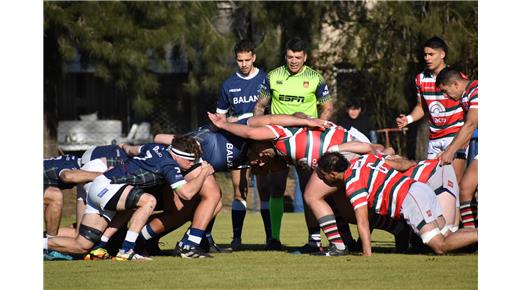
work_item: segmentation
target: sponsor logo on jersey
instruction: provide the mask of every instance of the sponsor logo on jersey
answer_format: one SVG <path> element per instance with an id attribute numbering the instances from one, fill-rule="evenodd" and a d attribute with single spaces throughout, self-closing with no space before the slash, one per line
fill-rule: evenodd
<path id="1" fill-rule="evenodd" d="M 257 95 L 254 95 L 250 96 L 244 96 L 234 97 L 233 100 L 233 104 L 246 103 L 255 102 L 258 100 L 258 96 Z"/>
<path id="2" fill-rule="evenodd" d="M 102 197 L 109 191 L 107 190 L 109 189 L 105 188 L 96 195 L 101 198 Z"/>
<path id="3" fill-rule="evenodd" d="M 435 123 L 439 125 L 446 123 L 446 118 L 444 115 L 446 110 L 442 103 L 437 101 L 436 101 L 429 103 L 429 110 L 432 117 Z"/>
<path id="4" fill-rule="evenodd" d="M 160 151 L 160 147 L 158 146 L 154 146 L 154 148 L 152 150 L 160 157 L 162 157 L 162 153 Z"/>
<path id="5" fill-rule="evenodd" d="M 283 83 L 283 81 L 279 80 L 278 81 L 277 79 L 276 84 L 282 85 Z"/>
<path id="6" fill-rule="evenodd" d="M 309 81 L 304 81 L 303 83 L 303 87 L 306 88 L 310 87 L 309 86 Z"/>
<path id="7" fill-rule="evenodd" d="M 432 214 L 431 210 L 427 210 L 426 213 L 429 218 L 430 216 L 431 218 Z"/>
<path id="8" fill-rule="evenodd" d="M 230 92 L 240 92 L 241 90 L 241 88 L 233 88 L 228 91 Z"/>
<path id="9" fill-rule="evenodd" d="M 294 96 L 284 95 L 280 95 L 279 98 L 280 101 L 291 102 L 299 102 L 303 103 L 305 98 L 302 96 Z"/>
<path id="10" fill-rule="evenodd" d="M 226 143 L 226 159 L 227 165 L 230 169 L 233 165 L 233 148 L 234 148 L 233 144 L 229 143 Z"/>

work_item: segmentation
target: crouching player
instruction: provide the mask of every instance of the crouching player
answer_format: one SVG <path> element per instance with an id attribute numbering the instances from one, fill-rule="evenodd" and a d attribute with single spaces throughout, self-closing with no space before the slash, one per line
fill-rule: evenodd
<path id="1" fill-rule="evenodd" d="M 87 208 L 80 225 L 79 232 L 76 238 L 58 237 L 44 240 L 44 247 L 62 252 L 81 254 L 88 252 L 92 246 L 99 241 L 109 222 L 117 212 L 121 212 L 128 209 L 134 210 L 129 223 L 129 228 L 122 246 L 115 259 L 120 260 L 135 260 L 150 259 L 135 253 L 133 249 L 138 235 L 155 208 L 156 200 L 152 195 L 144 192 L 142 188 L 153 185 L 166 179 L 177 194 L 189 199 L 197 193 L 205 178 L 214 171 L 208 164 L 203 164 L 200 173 L 195 182 L 186 183 L 180 172 L 193 166 L 194 160 L 200 155 L 196 143 L 193 139 L 179 138 L 168 147 L 157 144 L 148 144 L 142 147 L 139 154 L 124 166 L 117 166 L 95 179 L 87 193 Z"/>
<path id="2" fill-rule="evenodd" d="M 369 257 L 372 253 L 368 215 L 368 209 L 373 210 L 378 214 L 398 219 L 402 218 L 421 238 L 423 242 L 433 249 L 435 253 L 442 254 L 474 243 L 478 240 L 477 229 L 462 229 L 445 236 L 441 232 L 446 223 L 441 213 L 441 208 L 432 189 L 425 184 L 417 182 L 393 169 L 380 158 L 371 154 L 365 155 L 350 162 L 338 152 L 328 152 L 318 161 L 317 174 L 327 185 L 339 187 L 344 185 L 348 199 L 354 208 L 358 231 L 362 242 L 363 254 Z M 315 192 L 305 197 L 305 201 L 315 215 L 325 233 L 336 227 L 330 207 L 324 200 L 326 194 Z M 339 255 L 333 240 L 327 233 L 330 244 L 327 255 Z M 327 219 L 332 221 L 327 223 Z"/>
<path id="3" fill-rule="evenodd" d="M 55 157 L 44 159 L 43 165 L 44 193 L 44 219 L 46 226 L 46 232 L 43 237 L 53 237 L 59 235 L 69 235 L 74 236 L 74 228 L 70 232 L 59 230 L 63 206 L 63 194 L 62 190 L 72 188 L 78 184 L 91 181 L 101 174 L 99 173 L 86 171 L 80 169 L 80 159 L 75 156 L 69 155 L 63 155 Z M 73 258 L 55 251 L 46 251 L 44 258 L 48 260 L 68 260 Z"/>

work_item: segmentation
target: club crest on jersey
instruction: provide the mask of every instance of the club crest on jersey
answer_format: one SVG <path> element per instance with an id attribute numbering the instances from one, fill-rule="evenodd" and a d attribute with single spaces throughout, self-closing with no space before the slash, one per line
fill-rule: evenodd
<path id="1" fill-rule="evenodd" d="M 309 86 L 309 81 L 304 81 L 303 83 L 303 87 L 306 88 L 310 87 Z"/>

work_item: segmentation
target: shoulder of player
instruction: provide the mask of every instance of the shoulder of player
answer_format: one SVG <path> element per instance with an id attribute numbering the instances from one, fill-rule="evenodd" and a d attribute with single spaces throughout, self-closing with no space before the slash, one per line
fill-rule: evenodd
<path id="1" fill-rule="evenodd" d="M 268 78 L 269 77 L 277 75 L 282 75 L 287 73 L 287 71 L 285 67 L 285 65 L 281 65 L 283 66 L 278 67 L 274 69 L 273 69 L 267 73 Z"/>
<path id="2" fill-rule="evenodd" d="M 316 70 L 308 66 L 305 66 L 305 71 L 303 73 L 312 77 L 323 78 L 322 74 Z"/>

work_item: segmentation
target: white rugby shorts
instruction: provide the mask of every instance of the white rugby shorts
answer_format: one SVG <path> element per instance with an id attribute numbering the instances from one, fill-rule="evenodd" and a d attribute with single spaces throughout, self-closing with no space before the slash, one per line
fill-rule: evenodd
<path id="1" fill-rule="evenodd" d="M 404 219 L 414 232 L 419 235 L 419 231 L 423 226 L 436 220 L 440 215 L 441 217 L 442 210 L 434 192 L 428 185 L 420 182 L 414 182 L 411 186 L 408 193 L 403 202 L 401 209 L 401 214 L 403 215 Z"/>

